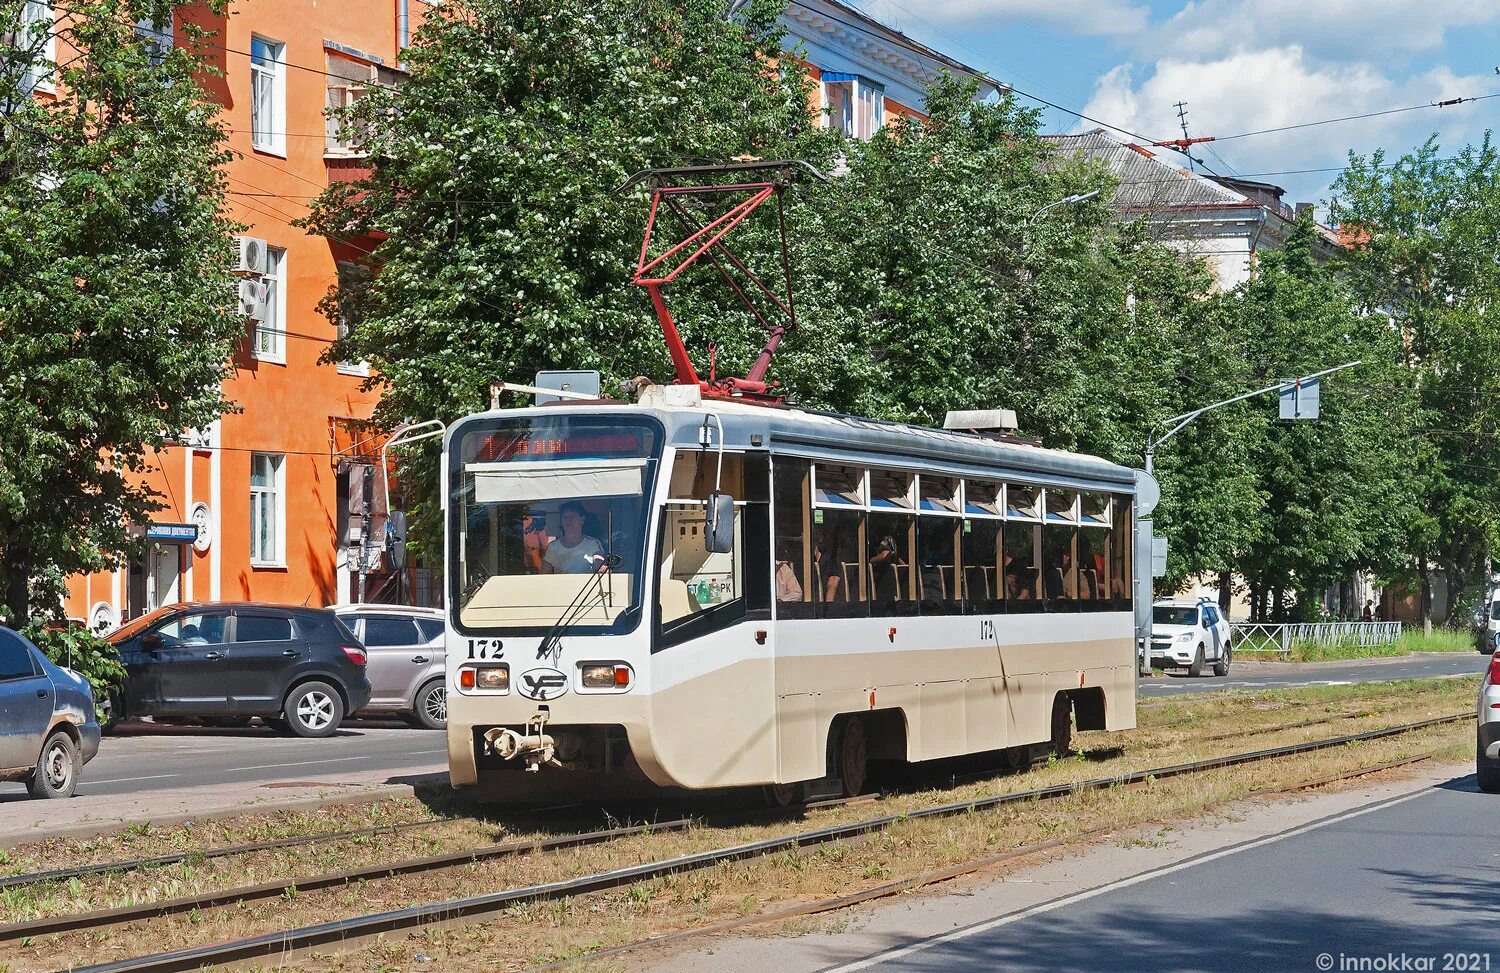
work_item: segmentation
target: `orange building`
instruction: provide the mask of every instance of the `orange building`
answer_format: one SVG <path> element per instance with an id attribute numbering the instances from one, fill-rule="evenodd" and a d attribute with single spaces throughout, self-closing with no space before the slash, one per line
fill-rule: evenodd
<path id="1" fill-rule="evenodd" d="M 251 320 L 223 393 L 236 409 L 160 453 L 146 479 L 166 504 L 150 524 L 136 526 L 148 539 L 146 554 L 123 570 L 72 579 L 66 605 L 67 614 L 104 630 L 162 604 L 191 600 L 248 599 L 318 605 L 351 600 L 358 587 L 360 482 L 378 448 L 361 423 L 372 413 L 376 396 L 360 388 L 368 371 L 361 363 L 321 363 L 337 328 L 317 308 L 337 277 L 340 263 L 370 249 L 370 241 L 333 241 L 313 236 L 290 224 L 331 180 L 357 178 L 364 163 L 354 148 L 335 139 L 324 109 L 358 97 L 364 85 L 396 83 L 401 51 L 413 25 L 407 15 L 419 0 L 395 0 L 373 5 L 363 0 L 249 0 L 218 17 L 191 6 L 179 9 L 172 34 L 179 36 L 186 17 L 213 32 L 209 54 L 222 75 L 206 79 L 207 91 L 223 105 L 234 159 L 227 167 L 230 216 L 247 227 L 240 244 L 242 306 Z M 48 2 L 30 0 L 28 13 L 53 18 Z"/>
<path id="2" fill-rule="evenodd" d="M 234 158 L 227 170 L 230 216 L 248 228 L 240 242 L 241 303 L 251 320 L 223 392 L 236 409 L 159 454 L 147 480 L 166 504 L 150 524 L 136 525 L 147 541 L 145 553 L 125 569 L 72 579 L 66 613 L 104 631 L 163 604 L 181 601 L 247 599 L 320 605 L 354 600 L 358 589 L 361 484 L 378 459 L 378 442 L 365 426 L 376 398 L 360 388 L 369 371 L 360 363 L 331 364 L 320 361 L 337 329 L 317 307 L 339 274 L 340 264 L 370 250 L 372 240 L 328 241 L 290 225 L 331 181 L 359 178 L 365 164 L 356 147 L 337 139 L 324 110 L 347 104 L 367 86 L 399 83 L 401 54 L 424 7 L 423 0 L 242 0 L 221 16 L 190 5 L 179 10 L 172 30 L 153 34 L 169 43 L 188 17 L 211 33 L 209 53 L 220 75 L 205 79 L 209 95 L 223 104 Z M 816 84 L 810 107 L 826 125 L 864 139 L 899 114 L 923 112 L 922 86 L 944 71 L 980 78 L 982 99 L 999 93 L 1000 83 L 881 24 L 840 0 L 790 2 L 783 18 L 788 52 L 801 59 Z M 46 0 L 27 0 L 27 15 L 50 22 L 67 13 Z M 371 600 L 390 600 L 390 572 L 376 572 L 367 594 Z M 426 601 L 421 590 L 404 599 Z M 365 564 L 378 569 L 378 553 Z"/>

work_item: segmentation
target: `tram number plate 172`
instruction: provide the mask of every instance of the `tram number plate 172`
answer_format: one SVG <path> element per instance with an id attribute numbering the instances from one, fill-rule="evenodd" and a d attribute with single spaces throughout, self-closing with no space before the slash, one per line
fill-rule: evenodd
<path id="1" fill-rule="evenodd" d="M 503 642 L 498 639 L 468 639 L 468 659 L 498 659 L 503 657 Z"/>
<path id="2" fill-rule="evenodd" d="M 996 637 L 995 624 L 992 619 L 979 619 L 980 631 L 980 637 L 981 641 L 994 641 Z"/>

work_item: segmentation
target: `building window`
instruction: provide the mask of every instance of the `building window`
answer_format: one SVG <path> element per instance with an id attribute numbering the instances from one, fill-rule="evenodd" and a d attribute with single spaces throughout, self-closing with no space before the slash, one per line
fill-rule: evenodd
<path id="1" fill-rule="evenodd" d="M 251 48 L 251 141 L 255 148 L 280 155 L 285 155 L 286 103 L 285 78 L 285 44 L 253 36 Z"/>
<path id="2" fill-rule="evenodd" d="M 261 319 L 256 323 L 255 330 L 254 357 L 259 360 L 285 364 L 285 352 L 285 305 L 284 270 L 286 262 L 286 249 L 267 247 L 262 282 L 264 286 L 265 301 Z"/>
<path id="3" fill-rule="evenodd" d="M 336 261 L 337 283 L 337 307 L 336 316 L 337 336 L 340 341 L 347 339 L 351 331 L 360 321 L 362 302 L 368 293 L 370 281 L 370 275 L 367 269 L 356 263 L 347 261 Z M 364 376 L 369 374 L 368 362 L 340 360 L 337 364 L 337 371 L 342 374 Z"/>
<path id="4" fill-rule="evenodd" d="M 251 458 L 250 510 L 251 564 L 258 566 L 282 566 L 284 562 L 285 502 L 285 455 L 254 453 Z"/>
<path id="5" fill-rule="evenodd" d="M 172 13 L 168 10 L 164 20 L 159 26 L 151 17 L 143 17 L 134 24 L 137 35 L 150 51 L 150 58 L 153 66 L 160 66 L 174 45 L 174 31 Z"/>
<path id="6" fill-rule="evenodd" d="M 825 127 L 835 129 L 852 138 L 869 139 L 883 126 L 884 94 L 880 85 L 853 74 L 825 72 L 821 80 L 825 112 Z"/>
<path id="7" fill-rule="evenodd" d="M 55 17 L 51 2 L 47 0 L 26 0 L 22 12 L 18 45 L 31 59 L 22 76 L 20 89 L 23 93 L 38 90 L 50 93 L 55 90 L 53 82 L 53 67 L 56 62 L 55 33 Z"/>

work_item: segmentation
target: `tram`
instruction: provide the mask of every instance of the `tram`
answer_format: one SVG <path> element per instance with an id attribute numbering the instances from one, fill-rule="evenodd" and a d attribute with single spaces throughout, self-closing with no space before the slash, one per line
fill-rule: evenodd
<path id="1" fill-rule="evenodd" d="M 996 750 L 1018 763 L 1067 746 L 1072 728 L 1118 730 L 1134 726 L 1136 663 L 1132 605 L 1133 505 L 1150 506 L 1130 468 L 1001 435 L 970 417 L 943 431 L 802 409 L 783 401 L 766 372 L 779 342 L 797 326 L 781 196 L 792 176 L 826 178 L 802 161 L 784 160 L 644 171 L 620 188 L 651 187 L 650 209 L 633 283 L 648 291 L 676 371 L 672 384 L 637 383 L 632 402 L 559 392 L 542 405 L 470 415 L 445 428 L 441 471 L 446 531 L 448 738 L 451 783 L 480 799 L 529 802 L 677 789 L 695 791 L 764 786 L 777 802 L 862 790 L 873 761 L 919 761 Z M 697 374 L 662 291 L 694 264 L 712 266 L 770 335 L 743 378 Z M 725 236 L 773 200 L 780 225 L 782 294 L 727 247 Z M 686 235 L 674 243 L 655 240 L 666 218 L 676 217 Z"/>
<path id="2" fill-rule="evenodd" d="M 870 761 L 918 761 L 1000 749 L 1017 762 L 1067 744 L 1070 728 L 1116 730 L 1134 727 L 1135 665 L 1131 595 L 1133 470 L 1098 459 L 968 432 L 893 424 L 798 409 L 704 398 L 696 386 L 649 386 L 634 404 L 571 400 L 470 416 L 450 426 L 445 439 L 449 636 L 448 740 L 452 783 L 490 799 L 522 801 L 666 787 L 694 790 L 769 785 L 780 798 L 862 790 Z"/>

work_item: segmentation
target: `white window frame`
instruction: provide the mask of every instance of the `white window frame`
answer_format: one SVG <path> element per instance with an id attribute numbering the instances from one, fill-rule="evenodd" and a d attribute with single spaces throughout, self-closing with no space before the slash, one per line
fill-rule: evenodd
<path id="1" fill-rule="evenodd" d="M 286 158 L 286 44 L 260 35 L 252 35 L 252 52 L 257 41 L 270 47 L 272 56 L 268 63 L 262 65 L 254 55 L 250 58 L 250 83 L 251 143 L 254 149 Z M 261 84 L 270 85 L 270 119 L 259 119 L 258 107 L 260 100 L 257 96 Z"/>
<path id="2" fill-rule="evenodd" d="M 250 565 L 257 568 L 285 568 L 285 552 L 287 493 L 286 488 L 286 455 L 278 453 L 251 453 L 249 489 L 250 511 Z M 269 497 L 269 508 L 274 521 L 269 532 L 274 550 L 269 552 L 256 548 L 260 534 L 260 501 L 262 497 Z M 266 462 L 270 463 L 270 486 L 258 486 L 254 483 L 257 467 Z"/>
<path id="3" fill-rule="evenodd" d="M 832 104 L 829 94 L 831 85 L 847 85 L 850 98 L 850 126 L 846 136 L 867 141 L 884 125 L 884 87 L 857 75 L 852 78 L 840 77 L 835 80 L 820 80 L 819 85 L 823 108 L 822 128 L 843 130 L 843 126 L 835 122 L 831 112 Z M 869 125 L 861 124 L 861 102 L 866 102 Z M 827 74 L 842 75 L 848 73 L 828 71 Z"/>
<path id="4" fill-rule="evenodd" d="M 267 245 L 262 279 L 267 285 L 266 312 L 261 321 L 255 322 L 252 356 L 258 361 L 286 365 L 286 317 L 287 249 Z"/>
<path id="5" fill-rule="evenodd" d="M 40 55 L 45 64 L 34 63 L 28 67 L 21 82 L 21 90 L 30 92 L 39 91 L 51 94 L 55 93 L 56 39 L 56 16 L 51 0 L 24 0 L 22 19 L 23 44 L 29 42 L 29 33 L 34 24 L 46 24 L 46 35 Z"/>

